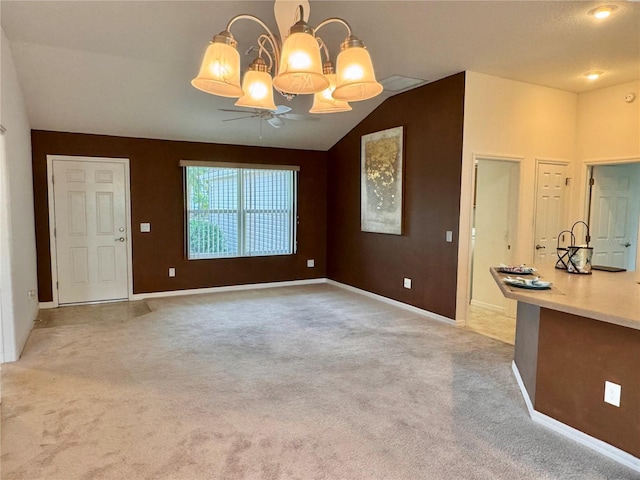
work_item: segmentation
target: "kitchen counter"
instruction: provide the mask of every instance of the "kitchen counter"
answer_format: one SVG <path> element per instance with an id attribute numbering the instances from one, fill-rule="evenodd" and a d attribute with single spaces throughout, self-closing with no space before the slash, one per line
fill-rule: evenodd
<path id="1" fill-rule="evenodd" d="M 636 272 L 613 272 L 595 271 L 590 275 L 568 273 L 564 270 L 555 269 L 551 266 L 539 268 L 537 274 L 542 280 L 552 282 L 553 286 L 548 290 L 530 290 L 509 286 L 501 280 L 509 275 L 496 272 L 494 268 L 489 269 L 505 297 L 535 305 L 635 329 L 640 331 L 640 284 L 636 282 Z M 535 275 L 526 275 L 522 278 L 533 278 Z M 511 273 L 512 277 L 518 276 Z"/>
<path id="2" fill-rule="evenodd" d="M 539 267 L 537 275 L 553 284 L 551 289 L 532 290 L 509 286 L 502 281 L 507 275 L 490 268 L 491 274 L 504 296 L 518 301 L 513 370 L 533 420 L 604 454 L 640 473 L 640 375 L 637 370 L 640 363 L 640 285 L 634 272 L 612 272 L 594 271 L 591 275 L 573 274 L 550 267 Z M 608 397 L 605 393 L 606 381 L 620 386 L 620 394 L 618 399 Z M 530 275 L 521 278 L 534 278 Z"/>

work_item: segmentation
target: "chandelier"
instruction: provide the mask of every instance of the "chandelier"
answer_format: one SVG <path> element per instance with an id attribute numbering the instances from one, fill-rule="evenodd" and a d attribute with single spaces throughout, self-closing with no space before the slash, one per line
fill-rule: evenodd
<path id="1" fill-rule="evenodd" d="M 214 95 L 238 98 L 236 106 L 269 110 L 276 110 L 273 95 L 274 89 L 288 99 L 301 94 L 314 94 L 314 101 L 309 113 L 332 113 L 352 110 L 348 102 L 367 100 L 380 94 L 384 88 L 376 80 L 370 56 L 363 42 L 353 35 L 349 24 L 341 18 L 328 18 L 313 28 L 305 21 L 303 5 L 297 5 L 294 18 L 296 22 L 291 26 L 283 44 L 262 20 L 250 14 L 240 14 L 231 19 L 224 30 L 213 37 L 206 50 L 197 77 L 190 82 L 195 88 Z M 252 46 L 249 51 L 257 50 L 257 56 L 250 65 L 240 85 L 240 58 L 231 28 L 234 23 L 243 19 L 251 20 L 261 25 L 265 32 L 258 36 L 256 45 Z M 340 52 L 337 56 L 335 69 L 329 55 L 329 51 L 323 40 L 315 34 L 322 28 L 331 23 L 339 23 L 347 29 L 347 36 L 340 46 Z M 276 15 L 279 7 L 288 2 L 276 0 Z M 323 52 L 326 59 L 322 63 Z"/>

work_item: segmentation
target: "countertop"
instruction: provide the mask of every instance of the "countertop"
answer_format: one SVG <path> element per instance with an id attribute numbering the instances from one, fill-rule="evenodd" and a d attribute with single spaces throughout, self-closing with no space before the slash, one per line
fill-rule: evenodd
<path id="1" fill-rule="evenodd" d="M 507 285 L 502 280 L 507 274 L 498 273 L 493 267 L 489 270 L 505 297 L 534 305 L 640 330 L 640 285 L 636 280 L 636 272 L 615 272 L 593 271 L 591 275 L 573 274 L 550 266 L 536 267 L 538 271 L 534 276 L 523 276 L 523 278 L 540 276 L 541 280 L 553 282 L 553 287 L 548 290 L 529 290 Z M 511 273 L 512 277 L 519 276 Z"/>

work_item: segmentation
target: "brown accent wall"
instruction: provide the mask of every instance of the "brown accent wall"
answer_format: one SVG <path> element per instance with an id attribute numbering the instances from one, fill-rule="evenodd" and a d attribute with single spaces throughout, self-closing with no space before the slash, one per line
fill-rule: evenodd
<path id="1" fill-rule="evenodd" d="M 460 73 L 388 99 L 329 151 L 328 180 L 327 272 L 328 278 L 451 318 L 455 318 L 459 208 L 462 156 L 465 74 Z M 360 232 L 360 136 L 397 126 L 404 126 L 405 143 L 404 186 L 404 232 L 402 236 Z M 403 277 L 412 278 L 412 290 L 403 288 Z M 453 243 L 447 243 L 444 236 L 447 230 L 453 231 Z"/>
<path id="2" fill-rule="evenodd" d="M 553 310 L 540 308 L 540 321 L 535 409 L 587 434 L 602 440 L 635 456 L 640 458 L 640 375 L 637 370 L 640 363 L 640 331 Z M 604 386 L 606 380 L 622 385 L 620 408 L 604 402 Z"/>
<path id="3" fill-rule="evenodd" d="M 33 173 L 38 267 L 39 301 L 52 301 L 46 158 L 49 154 L 84 156 L 129 158 L 130 162 L 133 269 L 133 293 L 141 293 L 326 277 L 326 152 L 185 142 L 41 131 L 33 130 L 32 135 Z M 238 258 L 233 259 L 187 260 L 185 256 L 184 225 L 183 174 L 178 164 L 180 159 L 225 161 L 226 162 L 300 165 L 298 207 L 298 254 L 287 256 Z M 140 222 L 151 222 L 151 233 L 139 233 Z M 315 268 L 306 268 L 306 259 L 315 258 Z M 168 278 L 168 267 L 176 267 L 176 277 Z"/>

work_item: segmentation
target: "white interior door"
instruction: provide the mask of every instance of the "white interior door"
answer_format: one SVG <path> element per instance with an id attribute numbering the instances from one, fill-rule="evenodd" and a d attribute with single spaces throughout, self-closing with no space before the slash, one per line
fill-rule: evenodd
<path id="1" fill-rule="evenodd" d="M 128 234 L 127 230 L 125 165 L 120 163 L 60 160 L 52 161 L 54 183 L 53 183 L 55 218 L 55 241 L 58 289 L 58 304 L 65 304 L 123 299 L 128 299 Z"/>
<path id="2" fill-rule="evenodd" d="M 557 260 L 556 250 L 559 232 L 568 228 L 565 224 L 566 182 L 568 166 L 561 164 L 543 163 L 538 163 L 537 179 L 536 202 L 534 244 L 534 263 L 538 265 L 549 264 L 555 264 Z"/>
<path id="3" fill-rule="evenodd" d="M 592 172 L 593 184 L 591 194 L 591 229 L 592 243 L 594 250 L 592 264 L 597 265 L 611 266 L 634 270 L 636 261 L 638 221 L 640 213 L 640 164 L 635 163 L 620 165 L 594 166 Z"/>

